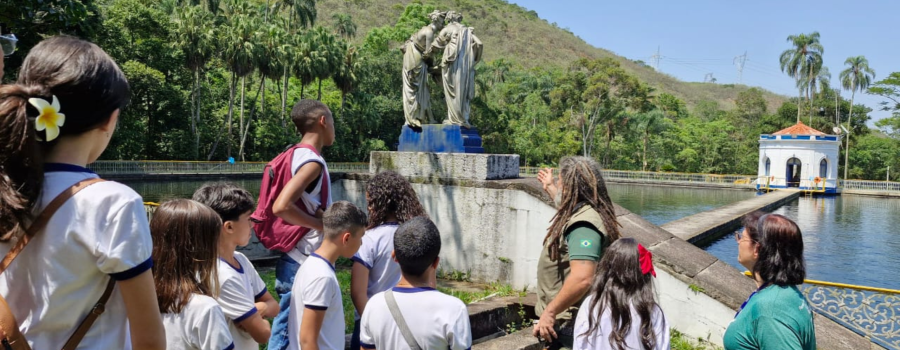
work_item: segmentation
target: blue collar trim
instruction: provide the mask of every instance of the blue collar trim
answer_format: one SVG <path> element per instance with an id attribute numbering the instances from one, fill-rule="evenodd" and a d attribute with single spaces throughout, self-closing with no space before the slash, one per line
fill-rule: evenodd
<path id="1" fill-rule="evenodd" d="M 393 286 L 392 291 L 402 293 L 413 293 L 429 291 L 433 291 L 437 290 L 435 288 L 427 287 L 394 287 Z"/>
<path id="2" fill-rule="evenodd" d="M 326 262 L 330 266 L 333 271 L 336 271 L 335 268 L 334 264 L 333 264 L 327 259 L 315 253 L 311 253 L 311 256 L 314 257 L 321 259 Z"/>
<path id="3" fill-rule="evenodd" d="M 79 172 L 84 173 L 97 174 L 95 172 L 87 168 L 80 166 L 71 164 L 59 163 L 44 163 L 44 173 L 55 172 Z"/>
<path id="4" fill-rule="evenodd" d="M 244 270 L 239 260 L 235 259 L 236 263 L 237 261 L 238 267 L 235 267 L 228 262 L 228 261 L 223 258 L 220 257 L 219 259 L 224 262 L 230 267 L 232 268 L 239 273 L 242 274 L 244 273 Z"/>

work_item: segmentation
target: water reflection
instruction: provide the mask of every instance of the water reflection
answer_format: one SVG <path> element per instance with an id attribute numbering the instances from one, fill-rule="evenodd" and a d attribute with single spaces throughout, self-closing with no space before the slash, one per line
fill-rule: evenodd
<path id="1" fill-rule="evenodd" d="M 894 289 L 900 289 L 900 232 L 895 231 L 900 225 L 900 199 L 845 195 L 838 197 L 816 198 L 803 197 L 774 211 L 795 220 L 803 233 L 805 257 L 809 279 Z M 737 244 L 730 235 L 712 243 L 704 249 L 720 259 L 744 271 L 737 261 Z"/>
<path id="2" fill-rule="evenodd" d="M 609 184 L 608 189 L 611 199 L 616 203 L 654 224 L 659 225 L 685 217 L 756 196 L 755 192 L 746 190 L 728 189 L 712 189 L 626 184 Z"/>

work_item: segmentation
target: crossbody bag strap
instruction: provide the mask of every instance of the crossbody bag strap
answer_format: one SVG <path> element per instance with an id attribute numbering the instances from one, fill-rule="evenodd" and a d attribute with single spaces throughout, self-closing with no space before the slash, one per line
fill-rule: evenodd
<path id="1" fill-rule="evenodd" d="M 103 294 L 94 306 L 91 311 L 79 325 L 63 347 L 62 350 L 75 350 L 81 341 L 87 333 L 92 325 L 96 320 L 105 310 L 105 305 L 110 297 L 115 286 L 115 280 L 111 278 L 110 279 Z"/>
<path id="2" fill-rule="evenodd" d="M 400 311 L 392 290 L 387 290 L 385 293 L 385 297 L 388 307 L 404 338 L 411 350 L 421 350 L 421 347 L 417 343 L 413 336 L 413 335 Z"/>
<path id="3" fill-rule="evenodd" d="M 18 238 L 17 242 L 13 247 L 0 262 L 0 274 L 2 274 L 22 251 L 35 235 L 47 225 L 50 219 L 55 213 L 66 201 L 85 188 L 96 183 L 104 181 L 98 178 L 93 178 L 80 181 L 61 193 L 49 203 L 32 223 L 22 236 Z M 0 315 L 0 336 L 2 336 L 2 346 L 6 349 L 23 350 L 30 350 L 30 347 L 18 328 L 18 324 L 4 297 L 0 296 L 1 310 L 4 311 Z"/>

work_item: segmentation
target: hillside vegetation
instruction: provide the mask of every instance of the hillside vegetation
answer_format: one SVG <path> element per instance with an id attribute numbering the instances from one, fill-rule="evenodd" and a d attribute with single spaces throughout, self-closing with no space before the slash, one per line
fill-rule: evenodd
<path id="1" fill-rule="evenodd" d="M 735 100 L 739 92 L 747 91 L 750 87 L 742 85 L 685 82 L 604 49 L 592 46 L 568 30 L 540 18 L 536 12 L 502 0 L 358 0 L 318 0 L 317 9 L 323 25 L 329 26 L 333 23 L 332 15 L 343 13 L 351 15 L 358 28 L 357 42 L 372 28 L 393 25 L 409 3 L 417 2 L 444 10 L 459 10 L 464 16 L 464 22 L 476 29 L 476 33 L 485 44 L 485 61 L 491 61 L 502 57 L 526 68 L 553 66 L 565 66 L 580 58 L 613 58 L 627 71 L 659 91 L 671 94 L 685 101 L 690 108 L 702 101 L 716 101 L 720 108 L 729 109 L 735 106 Z M 771 108 L 776 108 L 786 101 L 787 97 L 763 90 L 763 98 Z"/>

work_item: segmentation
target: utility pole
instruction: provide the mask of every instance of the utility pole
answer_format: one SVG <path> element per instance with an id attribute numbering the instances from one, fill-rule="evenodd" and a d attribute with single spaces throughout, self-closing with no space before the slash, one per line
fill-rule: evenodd
<path id="1" fill-rule="evenodd" d="M 657 72 L 658 70 L 659 72 L 659 64 L 660 60 L 662 57 L 660 54 L 660 48 L 659 45 L 656 54 L 651 56 L 651 60 L 654 62 L 654 66 Z"/>
<path id="2" fill-rule="evenodd" d="M 740 84 L 742 84 L 742 73 L 745 63 L 747 60 L 747 52 L 745 51 L 744 55 L 736 56 L 732 62 L 736 65 L 738 73 L 738 79 Z"/>
<path id="3" fill-rule="evenodd" d="M 716 80 L 713 75 L 713 73 L 706 73 L 706 75 L 704 77 L 704 83 L 715 83 L 716 81 Z"/>

